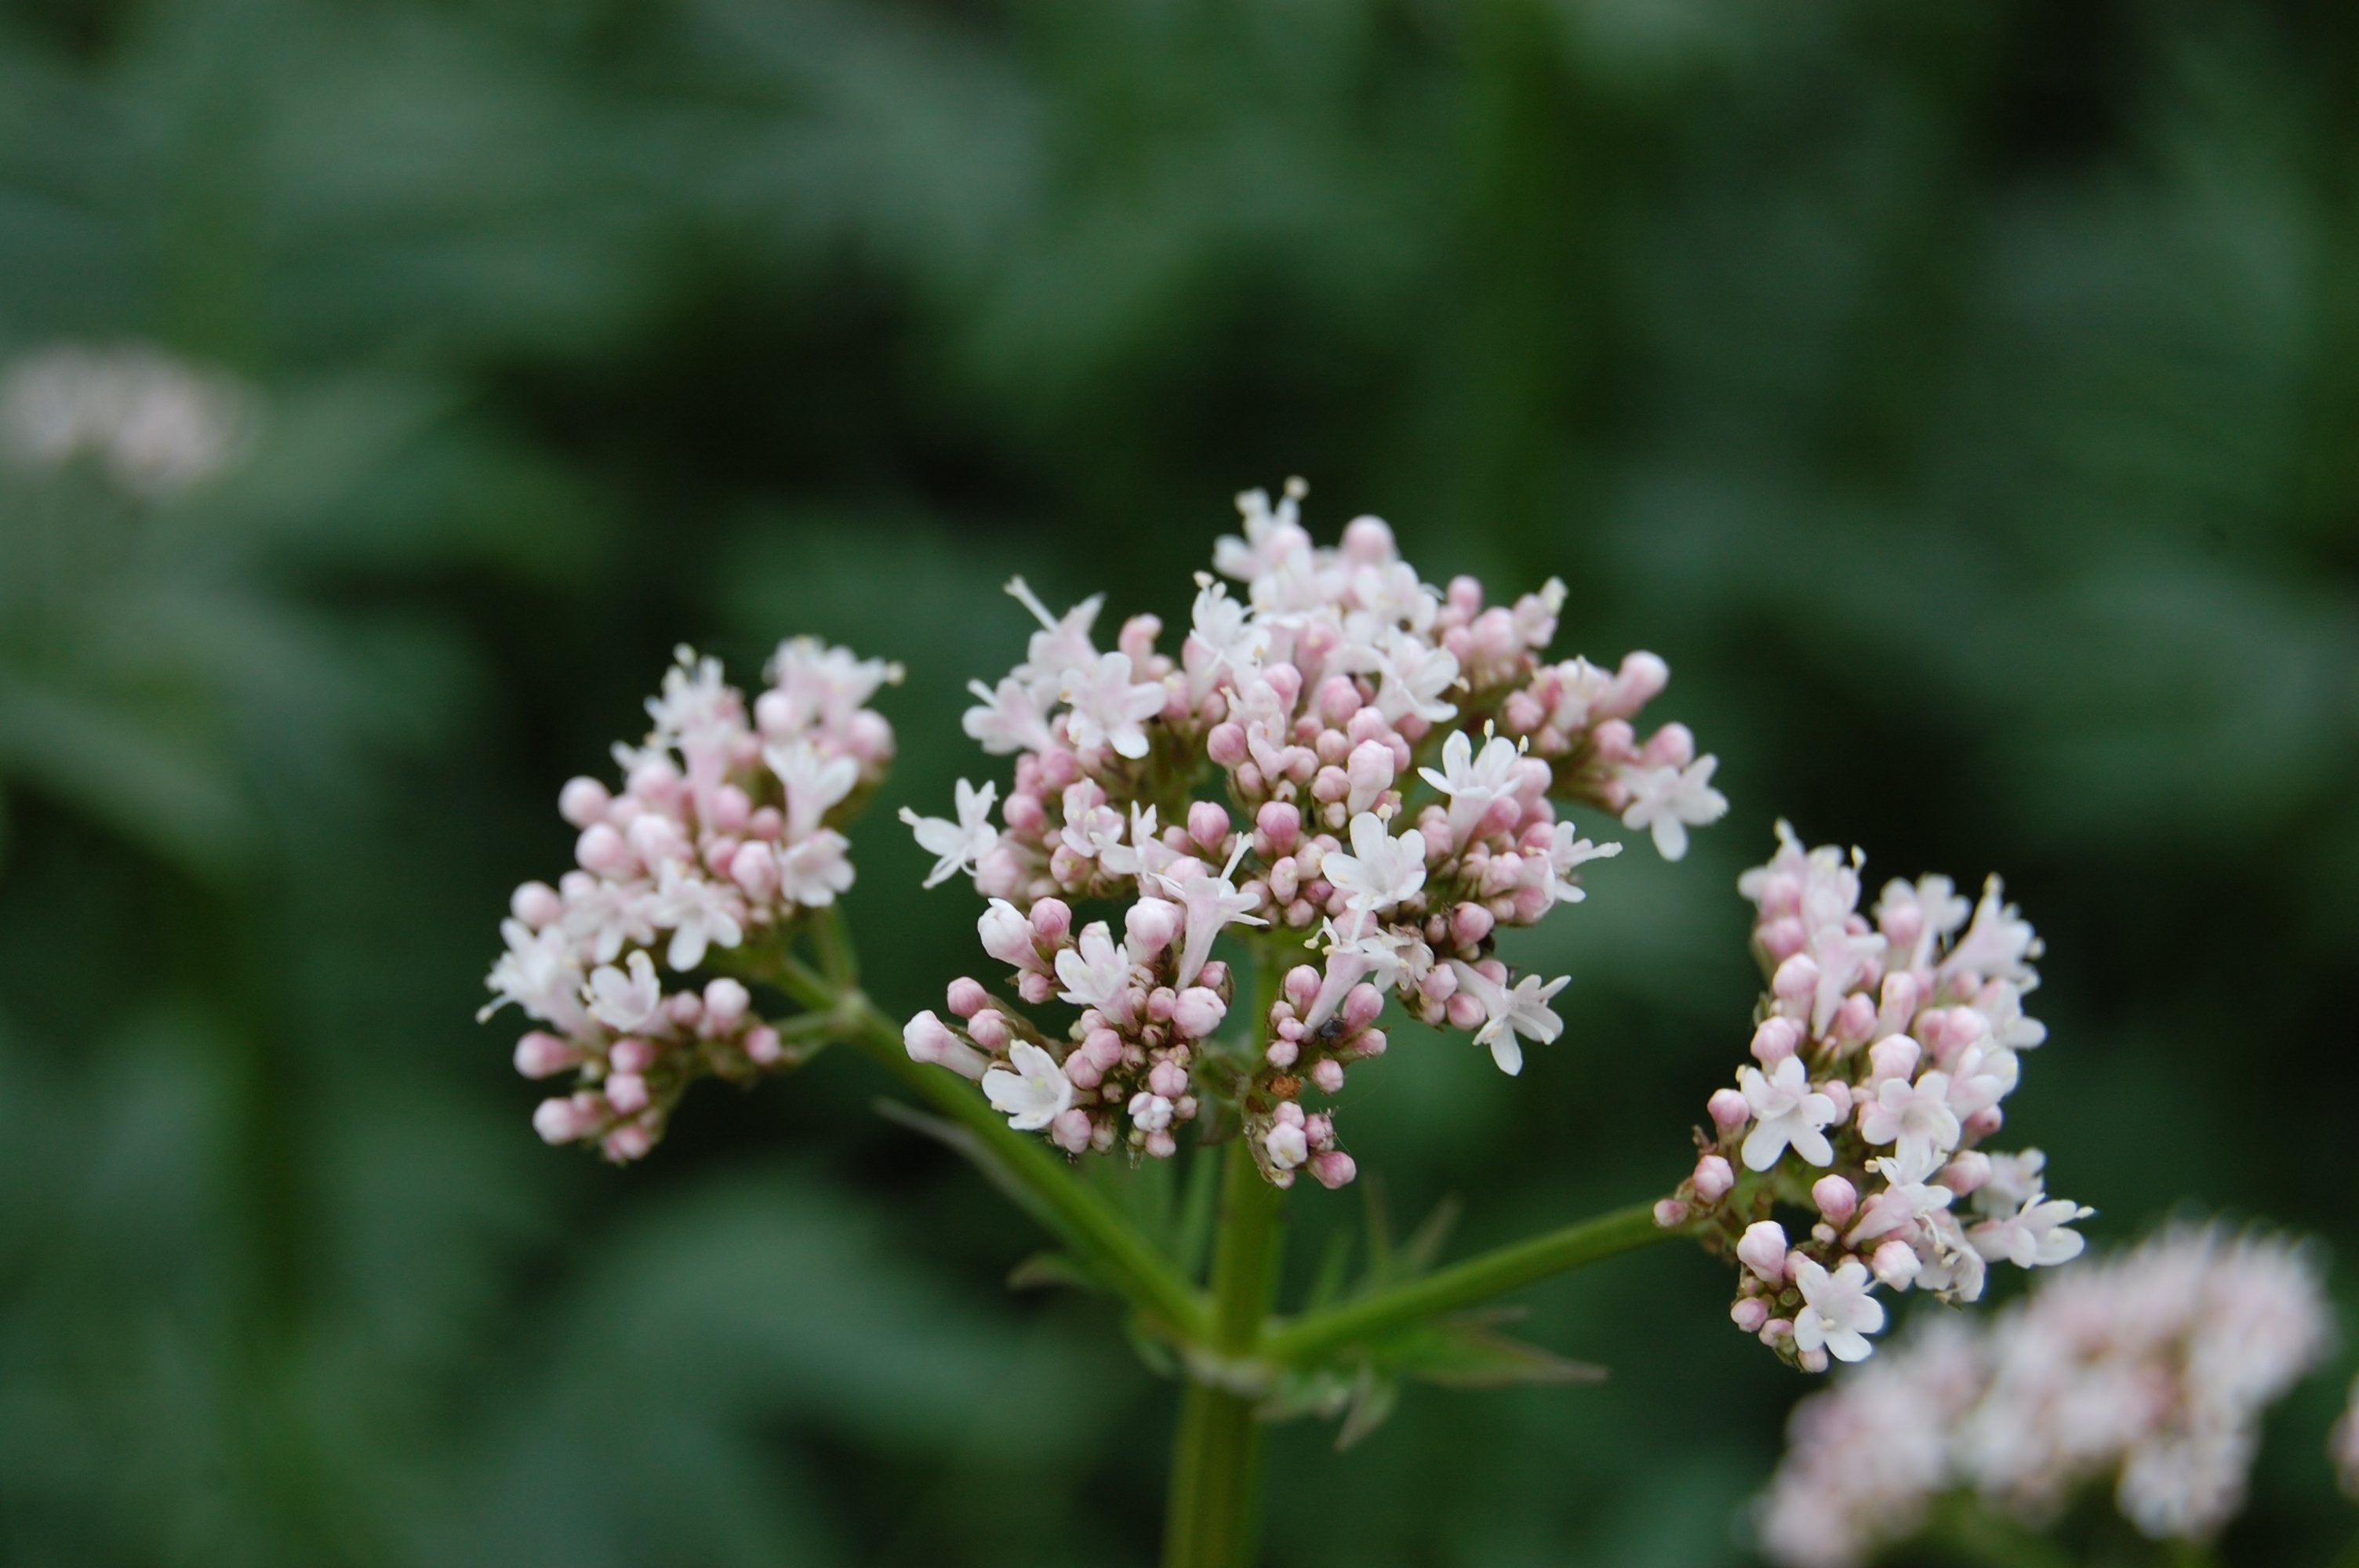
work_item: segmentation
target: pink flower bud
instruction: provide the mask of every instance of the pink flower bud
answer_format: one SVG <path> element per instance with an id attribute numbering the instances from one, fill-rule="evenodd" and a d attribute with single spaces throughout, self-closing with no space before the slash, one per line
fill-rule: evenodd
<path id="1" fill-rule="evenodd" d="M 1896 1079 L 1907 1081 L 1912 1077 L 1921 1055 L 1921 1049 L 1916 1041 L 1904 1034 L 1886 1035 L 1869 1048 L 1871 1076 L 1875 1080 Z"/>
<path id="2" fill-rule="evenodd" d="M 1272 1065 L 1283 1070 L 1291 1068 L 1299 1057 L 1299 1047 L 1295 1040 L 1282 1036 L 1271 1041 L 1265 1050 L 1265 1057 Z"/>
<path id="3" fill-rule="evenodd" d="M 1780 1002 L 1798 1011 L 1807 1011 L 1813 1002 L 1820 977 L 1819 966 L 1808 955 L 1798 953 L 1779 964 L 1772 978 L 1772 991 Z"/>
<path id="4" fill-rule="evenodd" d="M 1751 1053 L 1764 1067 L 1773 1067 L 1779 1061 L 1793 1054 L 1801 1038 L 1802 1029 L 1794 1020 L 1782 1017 L 1771 1017 L 1757 1026 L 1750 1045 Z"/>
<path id="5" fill-rule="evenodd" d="M 603 1087 L 607 1098 L 616 1110 L 625 1114 L 631 1114 L 645 1108 L 649 1102 L 649 1094 L 645 1079 L 635 1073 L 612 1073 L 605 1079 Z"/>
<path id="6" fill-rule="evenodd" d="M 1848 1044 L 1865 1040 L 1875 1032 L 1877 1017 L 1875 1001 L 1864 992 L 1856 992 L 1843 999 L 1831 1022 L 1831 1033 L 1837 1041 Z"/>
<path id="7" fill-rule="evenodd" d="M 967 1020 L 989 1005 L 988 991 L 979 981 L 970 977 L 961 977 L 951 981 L 947 990 L 946 1004 L 955 1016 Z"/>
<path id="8" fill-rule="evenodd" d="M 1315 1002 L 1322 982 L 1321 970 L 1307 965 L 1298 965 L 1287 972 L 1283 984 L 1286 999 L 1293 1007 L 1298 1015 L 1306 1014 Z"/>
<path id="9" fill-rule="evenodd" d="M 1309 1162 L 1311 1175 L 1328 1190 L 1334 1190 L 1351 1183 L 1356 1176 L 1356 1165 L 1352 1156 L 1341 1150 L 1330 1150 L 1314 1154 Z"/>
<path id="10" fill-rule="evenodd" d="M 1047 897 L 1033 905 L 1030 915 L 1032 928 L 1041 940 L 1052 943 L 1061 940 L 1071 929 L 1071 913 L 1070 906 L 1056 897 Z"/>
<path id="11" fill-rule="evenodd" d="M 995 1009 L 987 1008 L 977 1012 L 968 1022 L 968 1036 L 985 1052 L 997 1053 L 1004 1051 L 1012 1044 L 1015 1034 L 1006 1015 Z"/>
<path id="12" fill-rule="evenodd" d="M 533 1119 L 534 1130 L 547 1142 L 553 1145 L 579 1140 L 593 1130 L 599 1116 L 595 1108 L 601 1103 L 595 1096 L 582 1095 L 546 1099 L 537 1108 Z"/>
<path id="13" fill-rule="evenodd" d="M 1622 660 L 1603 708 L 1614 715 L 1625 716 L 1636 712 L 1667 687 L 1670 673 L 1667 663 L 1653 653 L 1634 650 Z"/>
<path id="14" fill-rule="evenodd" d="M 1355 1054 L 1360 1057 L 1371 1059 L 1383 1055 L 1388 1045 L 1387 1036 L 1383 1031 L 1371 1028 L 1361 1033 L 1353 1043 Z M 1340 1068 L 1337 1081 L 1340 1087 Z"/>
<path id="15" fill-rule="evenodd" d="M 1989 1156 L 1978 1151 L 1970 1150 L 1957 1153 L 1933 1180 L 1961 1195 L 1970 1195 L 1987 1184 L 1992 1174 L 1992 1162 Z"/>
<path id="16" fill-rule="evenodd" d="M 1206 738 L 1207 752 L 1212 762 L 1224 768 L 1234 768 L 1245 762 L 1249 752 L 1245 730 L 1234 721 L 1225 721 L 1212 727 Z"/>
<path id="17" fill-rule="evenodd" d="M 1849 1117 L 1853 1107 L 1854 1098 L 1851 1086 L 1841 1078 L 1829 1078 L 1813 1086 L 1825 1094 L 1833 1107 L 1835 1118 L 1838 1124 Z"/>
<path id="18" fill-rule="evenodd" d="M 1742 1093 L 1734 1088 L 1723 1087 L 1711 1097 L 1707 1105 L 1708 1112 L 1715 1125 L 1724 1133 L 1734 1132 L 1745 1127 L 1751 1120 L 1751 1108 Z"/>
<path id="19" fill-rule="evenodd" d="M 1075 1106 L 1060 1113 L 1050 1122 L 1049 1134 L 1052 1141 L 1059 1147 L 1072 1154 L 1080 1154 L 1088 1149 L 1092 1140 L 1093 1125 L 1087 1111 Z"/>
<path id="20" fill-rule="evenodd" d="M 1756 1297 L 1743 1297 L 1733 1303 L 1730 1313 L 1731 1319 L 1740 1330 L 1749 1335 L 1758 1334 L 1768 1318 L 1768 1308 L 1766 1303 Z"/>
<path id="21" fill-rule="evenodd" d="M 1761 1342 L 1774 1349 L 1790 1344 L 1793 1335 L 1793 1325 L 1790 1319 L 1780 1317 L 1772 1317 L 1764 1324 L 1759 1335 Z"/>
<path id="22" fill-rule="evenodd" d="M 775 850 L 766 842 L 742 844 L 730 861 L 728 876 L 751 898 L 760 903 L 774 897 L 781 886 L 781 875 Z"/>
<path id="23" fill-rule="evenodd" d="M 627 1037 L 614 1042 L 608 1054 L 608 1065 L 611 1071 L 622 1074 L 641 1074 L 652 1065 L 659 1054 L 657 1046 L 644 1038 Z"/>
<path id="24" fill-rule="evenodd" d="M 782 836 L 784 829 L 784 816 L 778 808 L 766 806 L 756 809 L 748 823 L 747 830 L 754 838 L 766 841 L 776 841 Z"/>
<path id="25" fill-rule="evenodd" d="M 654 1130 L 642 1123 L 633 1122 L 615 1128 L 601 1142 L 602 1152 L 609 1159 L 618 1162 L 626 1162 L 645 1157 L 652 1149 L 656 1140 Z"/>
<path id="26" fill-rule="evenodd" d="M 1829 1221 L 1839 1227 L 1846 1223 L 1858 1208 L 1858 1195 L 1852 1183 L 1841 1175 L 1830 1174 L 1819 1179 L 1811 1187 L 1811 1197 L 1820 1213 Z"/>
<path id="27" fill-rule="evenodd" d="M 577 841 L 575 851 L 577 862 L 585 870 L 605 876 L 620 878 L 635 874 L 638 864 L 621 834 L 605 823 L 597 823 L 583 831 Z"/>
<path id="28" fill-rule="evenodd" d="M 758 1065 L 768 1066 L 776 1065 L 785 1058 L 783 1044 L 777 1031 L 770 1025 L 762 1024 L 747 1031 L 743 1038 L 742 1046 L 749 1059 Z"/>
<path id="29" fill-rule="evenodd" d="M 515 1068 L 520 1075 L 532 1079 L 543 1078 L 578 1064 L 584 1054 L 567 1040 L 546 1032 L 535 1031 L 526 1034 L 518 1041 L 514 1056 Z"/>
<path id="30" fill-rule="evenodd" d="M 593 778 L 579 776 L 569 781 L 560 791 L 558 807 L 561 817 L 571 826 L 584 829 L 603 820 L 612 803 L 611 794 L 603 784 Z"/>
<path id="31" fill-rule="evenodd" d="M 510 907 L 512 915 L 527 926 L 537 931 L 555 922 L 563 914 L 563 902 L 556 890 L 540 881 L 528 881 L 518 886 L 512 895 Z"/>
<path id="32" fill-rule="evenodd" d="M 929 1010 L 911 1018 L 904 1028 L 905 1049 L 913 1061 L 944 1066 L 971 1079 L 979 1080 L 989 1065 L 985 1056 L 960 1039 Z"/>
<path id="33" fill-rule="evenodd" d="M 1484 1023 L 1487 1015 L 1482 1002 L 1471 993 L 1462 991 L 1451 997 L 1446 1005 L 1446 1016 L 1451 1027 L 1462 1030 L 1477 1030 Z"/>
<path id="34" fill-rule="evenodd" d="M 1668 1229 L 1685 1224 L 1689 1217 L 1688 1206 L 1677 1199 L 1668 1197 L 1656 1202 L 1653 1210 L 1653 1217 L 1658 1227 Z"/>
<path id="35" fill-rule="evenodd" d="M 1381 1015 L 1385 1003 L 1384 994 L 1374 986 L 1364 981 L 1355 985 L 1346 993 L 1342 1005 L 1342 1015 L 1347 1031 L 1355 1032 L 1365 1028 Z"/>
<path id="36" fill-rule="evenodd" d="M 1345 1082 L 1345 1069 L 1340 1062 L 1332 1058 L 1322 1058 L 1311 1066 L 1309 1076 L 1313 1085 L 1322 1092 L 1331 1095 L 1340 1093 Z"/>
<path id="37" fill-rule="evenodd" d="M 1226 839 L 1231 825 L 1228 812 L 1215 801 L 1199 800 L 1190 804 L 1187 810 L 1186 822 L 1189 836 L 1206 851 L 1217 853 Z"/>
<path id="38" fill-rule="evenodd" d="M 1716 1203 L 1734 1188 L 1734 1179 L 1733 1169 L 1727 1160 L 1716 1154 L 1706 1154 L 1699 1159 L 1691 1178 L 1696 1195 L 1706 1203 Z"/>
<path id="39" fill-rule="evenodd" d="M 1495 921 L 1490 911 L 1479 903 L 1461 903 L 1451 912 L 1449 930 L 1452 938 L 1461 947 L 1470 948 L 1477 946 L 1493 930 Z"/>
<path id="40" fill-rule="evenodd" d="M 1134 963 L 1149 964 L 1168 947 L 1180 930 L 1183 917 L 1179 906 L 1162 899 L 1142 898 L 1131 905 L 1125 917 L 1126 944 Z"/>
<path id="41" fill-rule="evenodd" d="M 1827 1370 L 1830 1363 L 1829 1355 L 1823 1347 L 1801 1350 L 1797 1354 L 1797 1364 L 1800 1370 L 1808 1373 L 1821 1374 Z"/>
<path id="42" fill-rule="evenodd" d="M 1285 802 L 1269 802 L 1260 807 L 1256 817 L 1257 830 L 1267 839 L 1273 851 L 1279 855 L 1288 854 L 1300 837 L 1300 814 L 1292 804 Z"/>
<path id="43" fill-rule="evenodd" d="M 1173 1009 L 1170 1022 L 1182 1038 L 1198 1039 L 1211 1034 L 1223 1021 L 1228 1007 L 1215 991 L 1195 985 L 1180 993 Z"/>
<path id="44" fill-rule="evenodd" d="M 1913 1281 L 1921 1271 L 1921 1260 L 1914 1249 L 1905 1241 L 1897 1238 L 1886 1241 L 1876 1248 L 1872 1262 L 1873 1271 L 1878 1281 L 1889 1287 L 1898 1289 Z"/>
<path id="45" fill-rule="evenodd" d="M 735 979 L 723 977 L 708 983 L 703 995 L 703 1006 L 706 1022 L 715 1033 L 724 1033 L 734 1028 L 750 1007 L 751 997 L 745 987 Z"/>
<path id="46" fill-rule="evenodd" d="M 1782 1226 L 1775 1221 L 1764 1220 L 1749 1226 L 1740 1239 L 1737 1249 L 1739 1260 L 1767 1283 L 1782 1286 L 1787 1277 L 1788 1241 Z"/>

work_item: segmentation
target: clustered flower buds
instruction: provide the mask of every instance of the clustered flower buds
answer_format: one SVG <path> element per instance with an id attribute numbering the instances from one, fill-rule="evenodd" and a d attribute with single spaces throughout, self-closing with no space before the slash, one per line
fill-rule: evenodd
<path id="1" fill-rule="evenodd" d="M 1306 1090 L 1334 1096 L 1351 1066 L 1386 1050 L 1379 1021 L 1388 992 L 1425 1022 L 1471 1031 L 1506 1073 L 1520 1071 L 1523 1040 L 1553 1041 L 1562 1027 L 1548 1002 L 1565 980 L 1513 976 L 1493 954 L 1495 932 L 1582 897 L 1577 868 L 1620 848 L 1593 843 L 1556 816 L 1552 795 L 1608 809 L 1677 860 L 1690 827 L 1714 821 L 1727 807 L 1685 727 L 1669 724 L 1641 741 L 1631 721 L 1669 679 L 1661 659 L 1634 653 L 1612 674 L 1579 659 L 1542 664 L 1565 593 L 1560 582 L 1498 607 L 1467 577 L 1439 591 L 1423 584 L 1378 518 L 1355 519 L 1336 548 L 1316 546 L 1299 521 L 1299 481 L 1275 504 L 1260 491 L 1238 498 L 1245 532 L 1220 540 L 1213 563 L 1245 596 L 1203 573 L 1177 659 L 1158 651 L 1156 617 L 1132 617 L 1104 651 L 1093 641 L 1101 597 L 1053 615 L 1020 579 L 1008 589 L 1039 622 L 1023 662 L 993 686 L 976 682 L 964 730 L 992 753 L 1016 755 L 1008 795 L 960 782 L 954 819 L 903 815 L 936 861 L 929 886 L 964 871 L 991 903 L 978 924 L 984 951 L 1007 968 L 1008 999 L 965 977 L 949 988 L 950 1022 L 928 1011 L 907 1025 L 909 1054 L 972 1077 L 1016 1129 L 1040 1130 L 1061 1147 L 1172 1154 L 1175 1129 L 1212 1102 L 1236 1105 L 1261 1172 L 1282 1187 L 1304 1170 L 1332 1187 L 1354 1175 L 1328 1113 L 1303 1108 Z M 1315 946 L 1322 963 L 1293 966 L 1253 1021 L 1255 1056 L 1240 1062 L 1209 1043 L 1236 999 L 1212 942 L 1233 925 L 1260 943 Z M 1068 1029 L 1046 1029 L 1021 1012 L 1057 1000 L 1082 1010 Z M 1081 921 L 1075 903 L 1120 904 L 1106 919 Z M 1223 798 L 1195 798 L 1209 779 Z"/>
<path id="2" fill-rule="evenodd" d="M 255 422 L 255 398 L 246 387 L 230 376 L 193 366 L 149 347 L 128 344 L 106 348 L 61 345 L 26 355 L 0 375 L 0 457 L 21 468 L 49 470 L 86 457 L 118 492 L 147 500 L 165 500 L 213 476 L 234 462 Z"/>
<path id="3" fill-rule="evenodd" d="M 1987 1153 L 1978 1144 L 2003 1125 L 2001 1103 L 2018 1083 L 2020 1054 L 2042 1044 L 2045 1028 L 2023 1014 L 2023 997 L 2038 984 L 2038 941 L 1992 877 L 1978 903 L 1969 903 L 1944 876 L 1886 883 L 1871 922 L 1859 912 L 1861 854 L 1804 848 L 1782 821 L 1778 854 L 1740 879 L 1740 891 L 1757 906 L 1753 946 L 1770 979 L 1750 1048 L 1755 1061 L 1710 1098 L 1694 1173 L 1657 1210 L 1663 1225 L 1699 1224 L 1705 1241 L 1742 1265 L 1732 1320 L 1807 1371 L 1866 1357 L 1886 1314 L 1873 1290 L 1924 1288 L 1954 1303 L 1979 1299 L 1990 1262 L 2051 1266 L 2079 1255 L 2083 1239 L 2068 1226 L 2093 1211 L 2045 1195 L 2040 1152 Z M 1793 1244 L 1772 1209 L 1779 1204 L 1816 1213 L 1809 1230 Z"/>
<path id="4" fill-rule="evenodd" d="M 483 1016 L 511 1001 L 547 1028 L 525 1034 L 515 1053 L 518 1071 L 536 1079 L 571 1070 L 579 1087 L 539 1106 L 533 1123 L 549 1142 L 593 1141 L 613 1161 L 635 1160 L 653 1148 L 687 1085 L 708 1074 L 743 1082 L 800 1059 L 797 1044 L 756 1013 L 746 986 L 730 974 L 691 979 L 713 954 L 780 933 L 804 911 L 831 904 L 854 880 L 841 824 L 855 812 L 889 766 L 895 744 L 890 725 L 866 704 L 880 685 L 899 679 L 899 668 L 803 639 L 782 643 L 768 669 L 773 683 L 751 706 L 723 679 L 720 663 L 682 649 L 648 710 L 654 725 L 643 746 L 614 748 L 625 784 L 619 793 L 587 776 L 567 783 L 559 811 L 578 831 L 574 868 L 554 885 L 529 881 L 517 889 L 502 930 L 508 946 L 487 978 L 495 997 Z"/>
<path id="5" fill-rule="evenodd" d="M 2201 1541 L 2213 1535 L 2240 1508 L 2265 1409 L 2328 1354 L 2332 1321 L 2315 1258 L 2281 1238 L 2231 1235 L 2216 1227 L 2174 1229 L 2129 1250 L 2048 1279 L 2027 1298 L 1998 1312 L 1980 1334 L 1956 1319 L 1922 1324 L 1888 1353 L 1799 1404 L 1790 1421 L 1788 1454 L 1757 1507 L 1756 1524 L 1767 1554 L 1791 1568 L 1852 1568 L 1920 1530 L 1937 1496 L 1962 1490 L 2033 1527 L 2051 1520 L 2080 1488 L 2110 1476 L 2121 1512 L 2148 1537 Z"/>

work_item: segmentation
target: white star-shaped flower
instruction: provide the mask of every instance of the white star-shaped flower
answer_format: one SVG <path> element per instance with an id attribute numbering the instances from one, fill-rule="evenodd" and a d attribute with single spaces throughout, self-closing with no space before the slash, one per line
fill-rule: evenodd
<path id="1" fill-rule="evenodd" d="M 1352 819 L 1349 829 L 1353 853 L 1329 853 L 1322 861 L 1322 874 L 1337 889 L 1343 892 L 1351 907 L 1377 914 L 1419 893 L 1426 881 L 1426 843 L 1417 827 L 1407 828 L 1397 838 L 1390 836 L 1384 821 L 1373 813 L 1363 813 Z"/>
<path id="2" fill-rule="evenodd" d="M 1459 730 L 1444 741 L 1440 773 L 1430 768 L 1419 769 L 1420 777 L 1450 799 L 1448 824 L 1454 841 L 1462 844 L 1495 801 L 1512 794 L 1522 753 L 1516 744 L 1503 737 L 1491 736 L 1479 754 L 1474 753 L 1468 734 Z"/>
<path id="3" fill-rule="evenodd" d="M 1012 1045 L 1009 1054 L 1012 1069 L 995 1067 L 983 1074 L 982 1085 L 992 1108 L 1008 1116 L 1010 1129 L 1021 1131 L 1042 1130 L 1072 1104 L 1073 1086 L 1054 1058 L 1038 1045 L 1020 1041 Z"/>
<path id="4" fill-rule="evenodd" d="M 1161 682 L 1134 682 L 1132 662 L 1126 654 L 1113 652 L 1101 655 L 1093 665 L 1067 671 L 1060 695 L 1071 706 L 1066 720 L 1067 736 L 1077 749 L 1085 750 L 1103 743 L 1120 755 L 1133 760 L 1147 756 L 1150 744 L 1142 723 L 1160 712 L 1168 697 Z"/>
<path id="5" fill-rule="evenodd" d="M 635 950 L 627 956 L 627 973 L 613 966 L 600 966 L 590 974 L 587 988 L 590 1014 L 618 1033 L 632 1033 L 657 1021 L 662 1000 L 660 983 L 651 959 L 645 951 Z"/>
<path id="6" fill-rule="evenodd" d="M 1884 1308 L 1869 1293 L 1872 1287 L 1866 1268 L 1856 1259 L 1846 1259 L 1832 1274 L 1821 1264 L 1806 1257 L 1793 1260 L 1792 1278 L 1805 1303 L 1794 1317 L 1794 1345 L 1802 1351 L 1823 1350 L 1838 1360 L 1850 1363 L 1866 1359 L 1874 1349 L 1864 1336 L 1881 1331 L 1886 1319 Z"/>
<path id="7" fill-rule="evenodd" d="M 1658 852 L 1667 860 L 1679 860 L 1687 852 L 1690 826 L 1703 826 L 1721 818 L 1729 807 L 1725 797 L 1709 784 L 1717 764 L 1716 755 L 1704 755 L 1684 767 L 1628 765 L 1619 770 L 1619 780 L 1629 792 L 1629 803 L 1621 820 L 1626 827 L 1650 829 Z"/>
<path id="8" fill-rule="evenodd" d="M 920 848 L 939 857 L 922 885 L 929 889 L 971 867 L 998 843 L 998 835 L 988 820 L 996 797 L 996 784 L 988 780 L 979 790 L 962 777 L 955 787 L 956 821 L 935 817 L 921 817 L 909 806 L 901 807 L 898 817 L 910 827 Z"/>
<path id="9" fill-rule="evenodd" d="M 1832 1162 L 1832 1148 L 1821 1130 L 1837 1117 L 1833 1101 L 1826 1095 L 1811 1089 L 1806 1070 L 1799 1056 L 1787 1056 L 1767 1075 L 1749 1065 L 1739 1069 L 1738 1084 L 1756 1121 L 1742 1148 L 1742 1159 L 1747 1168 L 1757 1172 L 1771 1169 L 1789 1145 L 1812 1165 L 1826 1166 Z"/>

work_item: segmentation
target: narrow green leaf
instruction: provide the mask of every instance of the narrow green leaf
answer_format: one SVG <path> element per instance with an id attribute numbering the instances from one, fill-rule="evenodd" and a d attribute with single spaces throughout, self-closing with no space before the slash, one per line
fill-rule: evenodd
<path id="1" fill-rule="evenodd" d="M 1346 1452 L 1375 1432 L 1389 1418 L 1397 1404 L 1398 1380 L 1379 1370 L 1373 1361 L 1363 1361 L 1351 1405 L 1337 1433 L 1336 1452 Z"/>
<path id="2" fill-rule="evenodd" d="M 1010 1290 L 1075 1288 L 1096 1293 L 1105 1293 L 1109 1288 L 1081 1262 L 1066 1253 L 1041 1250 L 1027 1257 L 1012 1268 L 1005 1282 Z"/>

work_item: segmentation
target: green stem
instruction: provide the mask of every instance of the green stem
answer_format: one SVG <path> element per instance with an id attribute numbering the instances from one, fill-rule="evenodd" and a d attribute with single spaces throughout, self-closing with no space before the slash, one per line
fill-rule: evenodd
<path id="1" fill-rule="evenodd" d="M 966 1080 L 908 1059 L 899 1027 L 858 989 L 840 989 L 790 957 L 767 977 L 810 1008 L 833 1013 L 845 1039 L 978 1141 L 1009 1178 L 1034 1200 L 1037 1211 L 1068 1244 L 1169 1336 L 1185 1343 L 1205 1339 L 1211 1316 L 1204 1298 L 1167 1258 L 1097 1191 L 1077 1179 L 1065 1162 L 1036 1138 L 1015 1132 Z"/>
<path id="2" fill-rule="evenodd" d="M 1165 1568 L 1246 1568 L 1256 1555 L 1264 1427 L 1256 1416 L 1251 1359 L 1274 1302 L 1283 1240 L 1284 1195 L 1262 1177 L 1242 1132 L 1226 1145 L 1220 1217 L 1211 1277 L 1212 1359 L 1191 1367 L 1175 1443 L 1163 1560 Z"/>
<path id="3" fill-rule="evenodd" d="M 1279 1325 L 1265 1336 L 1261 1348 L 1266 1358 L 1289 1365 L 1356 1343 L 1375 1339 L 1447 1312 L 1461 1309 L 1553 1275 L 1686 1233 L 1657 1225 L 1650 1204 L 1642 1204 L 1533 1237 Z"/>

